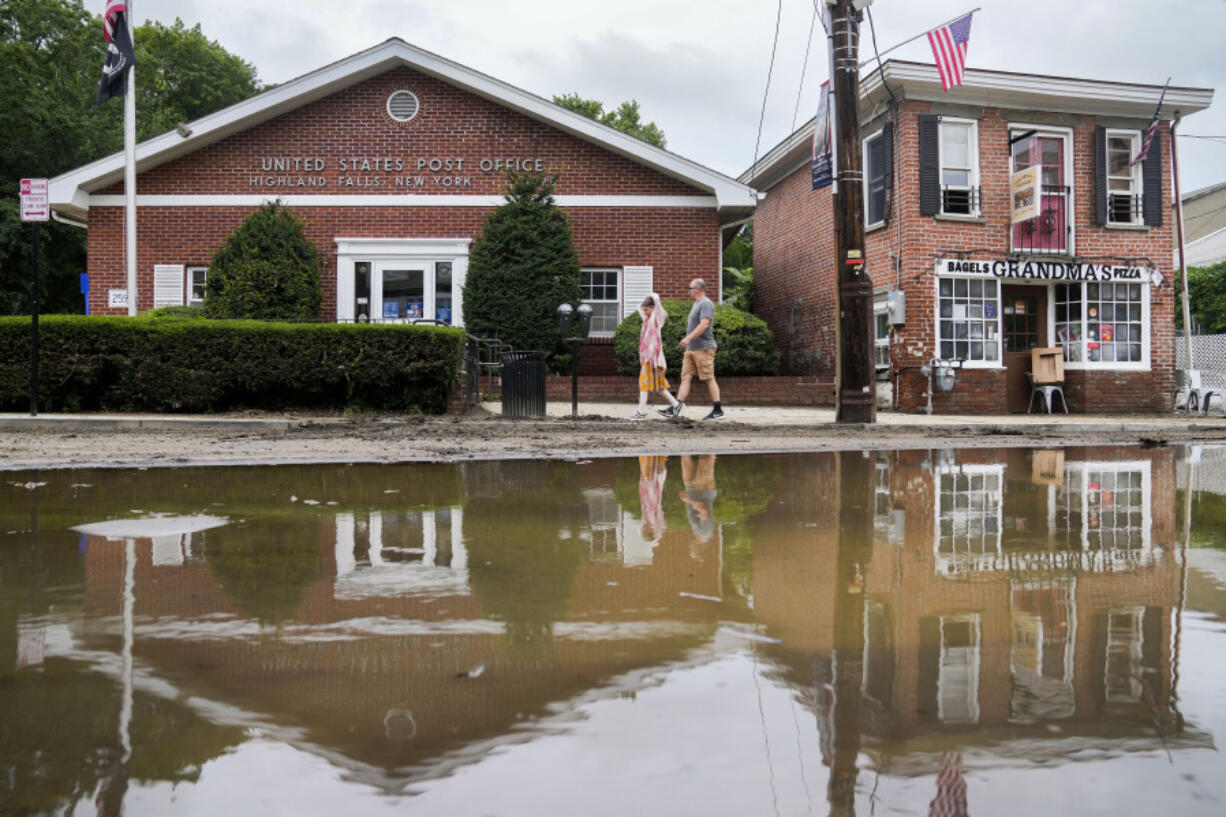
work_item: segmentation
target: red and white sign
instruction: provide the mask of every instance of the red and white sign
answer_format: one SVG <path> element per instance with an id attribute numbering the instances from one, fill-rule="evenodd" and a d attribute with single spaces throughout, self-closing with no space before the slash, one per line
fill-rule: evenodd
<path id="1" fill-rule="evenodd" d="M 48 184 L 48 178 L 27 178 L 20 180 L 21 221 L 46 221 L 50 219 Z"/>

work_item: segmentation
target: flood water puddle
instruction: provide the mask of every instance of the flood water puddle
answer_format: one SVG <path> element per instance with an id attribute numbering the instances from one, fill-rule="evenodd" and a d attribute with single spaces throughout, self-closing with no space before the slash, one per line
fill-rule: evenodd
<path id="1" fill-rule="evenodd" d="M 667 457 L 442 464 L 31 471 L 0 474 L 0 814 L 307 815 L 406 809 L 417 815 L 1129 815 L 1226 813 L 1226 767 L 1219 746 L 1226 732 L 1226 448 L 1160 446 Z"/>

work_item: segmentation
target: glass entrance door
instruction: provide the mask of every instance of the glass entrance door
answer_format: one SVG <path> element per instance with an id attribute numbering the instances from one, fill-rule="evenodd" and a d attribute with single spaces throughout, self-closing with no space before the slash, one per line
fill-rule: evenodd
<path id="1" fill-rule="evenodd" d="M 372 317 L 385 323 L 406 322 L 425 317 L 434 315 L 433 293 L 426 288 L 426 272 L 423 266 L 412 266 L 401 263 L 388 262 L 376 264 L 372 284 Z"/>

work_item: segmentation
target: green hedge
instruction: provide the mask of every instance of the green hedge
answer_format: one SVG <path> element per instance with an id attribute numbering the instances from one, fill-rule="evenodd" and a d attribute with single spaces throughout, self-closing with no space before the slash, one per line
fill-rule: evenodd
<path id="1" fill-rule="evenodd" d="M 40 320 L 40 408 L 47 411 L 103 410 L 169 412 L 211 412 L 237 409 L 352 408 L 443 413 L 449 388 L 457 379 L 465 337 L 462 329 L 423 326 L 311 324 L 196 319 L 179 313 L 133 317 L 47 316 Z M 29 406 L 29 317 L 0 318 L 0 410 L 23 410 Z"/>
<path id="2" fill-rule="evenodd" d="M 715 362 L 716 377 L 727 376 L 766 376 L 778 374 L 781 353 L 775 348 L 772 334 L 764 321 L 754 315 L 723 304 L 715 304 L 714 333 L 718 347 Z M 664 300 L 663 305 L 670 316 L 661 333 L 670 376 L 676 376 L 680 373 L 683 351 L 677 344 L 686 333 L 687 321 L 693 302 L 684 300 Z M 637 311 L 620 323 L 615 332 L 614 342 L 618 373 L 626 375 L 637 374 L 639 370 L 638 343 L 642 323 Z"/>

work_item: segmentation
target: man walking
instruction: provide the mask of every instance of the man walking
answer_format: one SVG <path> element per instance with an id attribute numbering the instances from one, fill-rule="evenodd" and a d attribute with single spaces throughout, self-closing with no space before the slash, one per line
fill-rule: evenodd
<path id="1" fill-rule="evenodd" d="M 714 361 L 717 345 L 713 336 L 714 305 L 706 294 L 706 286 L 703 279 L 694 279 L 690 285 L 690 296 L 695 302 L 689 314 L 686 335 L 679 341 L 679 345 L 684 351 L 680 385 L 677 394 L 678 405 L 659 411 L 661 415 L 668 417 L 680 417 L 691 386 L 692 380 L 695 375 L 707 385 L 713 404 L 713 410 L 702 419 L 707 420 L 719 420 L 724 418 L 719 391 L 714 372 Z"/>

